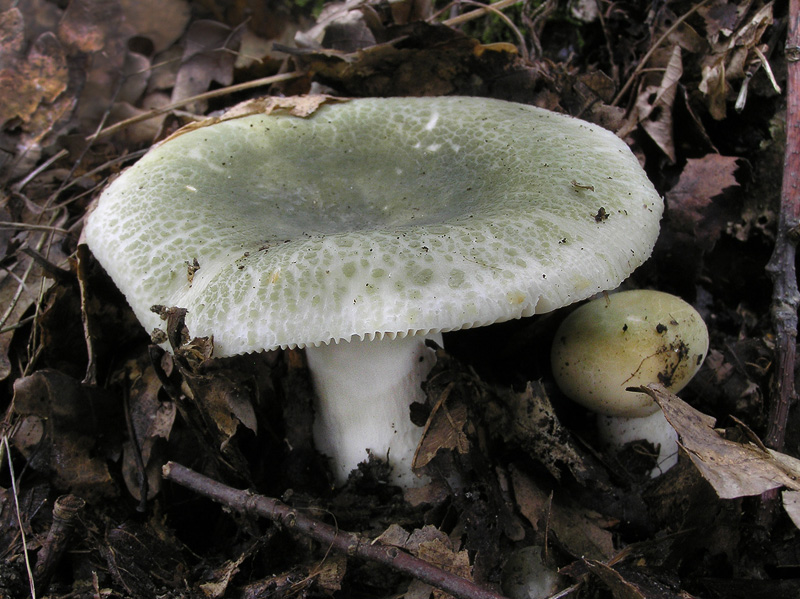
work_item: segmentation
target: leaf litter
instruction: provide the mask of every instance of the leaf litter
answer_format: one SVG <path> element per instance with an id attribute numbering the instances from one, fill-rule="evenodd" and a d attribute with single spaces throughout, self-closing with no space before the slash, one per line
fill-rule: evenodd
<path id="1" fill-rule="evenodd" d="M 33 0 L 0 3 L 0 314 L 0 367 L 6 451 L 0 493 L 0 595 L 61 597 L 108 596 L 152 597 L 371 596 L 444 597 L 444 592 L 392 567 L 335 553 L 326 542 L 296 534 L 291 527 L 222 508 L 160 476 L 167 460 L 190 465 L 220 483 L 275 498 L 317 521 L 356 531 L 495 594 L 532 598 L 508 571 L 516 555 L 535 555 L 557 584 L 557 596 L 635 598 L 798 596 L 800 425 L 791 411 L 782 449 L 764 447 L 776 367 L 766 263 L 775 243 L 785 125 L 786 60 L 782 52 L 789 15 L 785 6 L 755 0 L 653 3 L 499 2 L 488 11 L 473 3 L 371 0 L 283 2 Z M 82 220 L 100 188 L 146 149 L 184 126 L 236 104 L 309 112 L 335 96 L 482 95 L 535 104 L 598 122 L 628 140 L 667 202 L 667 212 L 654 256 L 631 283 L 678 293 L 701 309 L 711 332 L 711 353 L 696 380 L 679 397 L 648 388 L 681 438 L 681 459 L 677 467 L 651 481 L 653 448 L 638 442 L 615 455 L 598 443 L 590 415 L 566 402 L 551 381 L 546 350 L 562 313 L 448 336 L 426 389 L 429 400 L 411 415 L 426 430 L 414 463 L 432 482 L 405 492 L 386 484 L 381 456 L 371 456 L 341 489 L 333 489 L 311 439 L 313 391 L 299 350 L 214 360 L 212 339 L 193 339 L 177 311 L 167 305 L 162 336 L 149 340 L 117 291 L 78 243 Z M 78 497 L 87 503 L 58 547 L 58 497 Z M 37 564 L 28 571 L 22 539 Z"/>

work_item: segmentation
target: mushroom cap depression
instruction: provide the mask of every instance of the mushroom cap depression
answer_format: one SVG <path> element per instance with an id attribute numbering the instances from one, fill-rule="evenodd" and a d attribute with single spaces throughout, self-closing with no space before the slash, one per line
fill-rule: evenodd
<path id="1" fill-rule="evenodd" d="M 193 335 L 214 336 L 216 356 L 287 347 L 455 330 L 546 312 L 616 286 L 649 256 L 658 233 L 663 203 L 628 147 L 610 132 L 584 121 L 526 105 L 478 97 L 364 99 L 322 104 L 312 115 L 300 118 L 282 110 L 238 116 L 186 128 L 154 148 L 107 187 L 86 222 L 85 239 L 95 256 L 124 294 L 142 324 L 150 331 L 162 324 L 150 307 L 157 304 L 187 308 L 186 324 Z"/>

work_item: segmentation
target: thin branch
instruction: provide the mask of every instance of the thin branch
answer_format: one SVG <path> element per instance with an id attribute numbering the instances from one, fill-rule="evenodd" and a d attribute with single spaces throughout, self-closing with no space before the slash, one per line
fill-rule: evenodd
<path id="1" fill-rule="evenodd" d="M 33 224 L 21 222 L 0 221 L 0 229 L 21 230 L 43 231 L 60 233 L 65 234 L 70 234 L 69 230 L 54 226 Z"/>
<path id="2" fill-rule="evenodd" d="M 484 5 L 486 7 L 478 10 L 489 12 L 494 14 L 502 20 L 510 28 L 517 38 L 519 44 L 522 57 L 527 62 L 529 58 L 529 54 L 524 37 L 513 21 L 494 5 Z M 464 4 L 476 5 L 481 6 L 481 4 L 475 0 L 460 0 Z M 502 1 L 495 4 L 502 4 Z"/>
<path id="3" fill-rule="evenodd" d="M 499 0 L 499 1 L 478 9 L 470 11 L 444 21 L 443 24 L 452 27 L 462 24 L 469 21 L 486 15 L 494 11 L 500 11 L 512 5 L 522 2 L 524 0 Z"/>
<path id="4" fill-rule="evenodd" d="M 103 129 L 96 134 L 91 135 L 87 140 L 105 137 L 139 122 L 151 119 L 191 103 L 227 95 L 241 91 L 298 78 L 305 75 L 305 71 L 295 71 L 289 73 L 279 74 L 226 87 L 196 95 L 165 106 L 153 109 L 143 114 L 121 121 Z"/>
<path id="5" fill-rule="evenodd" d="M 47 589 L 50 580 L 69 544 L 79 514 L 85 506 L 85 500 L 75 495 L 64 495 L 56 499 L 53 508 L 53 520 L 47 535 L 38 553 L 36 563 L 33 574 L 36 585 L 43 590 Z"/>
<path id="6" fill-rule="evenodd" d="M 381 563 L 452 595 L 458 599 L 506 599 L 501 595 L 480 587 L 473 582 L 439 568 L 396 547 L 381 545 L 361 535 L 343 531 L 306 515 L 275 499 L 232 488 L 174 462 L 168 462 L 162 469 L 165 478 L 190 489 L 238 512 L 267 518 L 289 529 L 306 535 L 335 550 L 354 557 Z"/>
<path id="7" fill-rule="evenodd" d="M 2 443 L 9 470 L 16 517 L 21 539 L 26 570 L 28 577 L 30 593 L 31 599 L 36 599 L 36 591 L 32 565 L 30 559 L 30 552 L 28 551 L 27 538 L 20 508 L 19 501 L 19 494 L 16 482 L 16 476 L 11 456 L 11 452 L 8 440 L 8 436 L 4 435 L 2 439 Z"/>
<path id="8" fill-rule="evenodd" d="M 764 443 L 769 447 L 780 451 L 784 443 L 789 410 L 796 398 L 795 379 L 795 362 L 800 295 L 798 291 L 795 264 L 796 247 L 800 237 L 800 150 L 800 0 L 791 0 L 789 6 L 788 27 L 785 51 L 787 60 L 786 121 L 786 141 L 779 216 L 774 250 L 766 268 L 773 282 L 773 291 L 771 312 L 775 334 L 775 371 L 771 393 L 768 427 Z"/>

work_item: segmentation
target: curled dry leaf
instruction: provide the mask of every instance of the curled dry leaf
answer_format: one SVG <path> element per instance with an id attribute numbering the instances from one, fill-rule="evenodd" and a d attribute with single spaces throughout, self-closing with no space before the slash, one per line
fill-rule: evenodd
<path id="1" fill-rule="evenodd" d="M 773 22 L 773 3 L 769 2 L 756 8 L 752 13 L 747 10 L 739 10 L 740 6 L 735 3 L 718 2 L 711 3 L 700 11 L 706 22 L 706 31 L 713 50 L 701 60 L 702 70 L 702 79 L 698 86 L 699 91 L 704 94 L 709 112 L 714 119 L 721 120 L 726 116 L 728 99 L 732 96 L 731 82 L 737 82 L 745 78 L 745 72 L 754 56 L 760 61 L 764 54 L 755 51 L 762 42 L 762 38 L 766 30 Z"/>
<path id="2" fill-rule="evenodd" d="M 442 392 L 439 396 L 427 424 L 421 441 L 414 457 L 414 469 L 424 469 L 435 457 L 440 450 L 449 450 L 463 455 L 469 451 L 470 446 L 467 429 L 468 425 L 468 409 L 466 403 L 456 400 L 449 402 L 447 401 L 456 384 L 452 381 Z"/>
<path id="3" fill-rule="evenodd" d="M 651 138 L 674 164 L 676 158 L 673 131 L 673 107 L 679 82 L 683 72 L 681 49 L 679 45 L 675 45 L 672 50 L 659 86 L 647 87 L 637 99 L 636 110 L 638 122 Z"/>
<path id="4" fill-rule="evenodd" d="M 129 399 L 129 417 L 136 436 L 138 451 L 142 461 L 148 481 L 148 499 L 152 498 L 161 487 L 161 467 L 166 460 L 162 460 L 159 450 L 161 443 L 168 440 L 176 415 L 176 405 L 172 402 L 163 402 L 158 397 L 161 385 L 153 367 L 149 365 L 132 384 Z M 141 499 L 138 461 L 135 455 L 132 441 L 128 440 L 124 445 L 122 470 L 125 482 L 129 491 L 137 500 Z"/>
<path id="5" fill-rule="evenodd" d="M 766 449 L 753 443 L 738 443 L 725 439 L 714 429 L 715 419 L 693 408 L 679 398 L 656 385 L 637 389 L 648 394 L 659 404 L 671 426 L 678 432 L 680 445 L 703 476 L 714 488 L 718 496 L 724 499 L 732 499 L 745 496 L 759 495 L 771 489 L 783 487 L 795 491 L 800 491 L 800 460 L 775 451 Z"/>
<path id="6" fill-rule="evenodd" d="M 229 474 L 249 480 L 249 469 L 246 461 L 236 443 L 231 443 L 241 426 L 257 433 L 257 420 L 252 401 L 252 375 L 232 370 L 207 370 L 213 350 L 213 340 L 209 338 L 189 338 L 189 332 L 184 323 L 185 309 L 158 306 L 156 310 L 166 322 L 166 337 L 173 349 L 174 355 L 168 354 L 158 346 L 151 346 L 151 355 L 160 365 L 159 378 L 185 420 L 208 452 L 210 457 Z"/>
<path id="7" fill-rule="evenodd" d="M 328 3 L 323 9 L 312 28 L 305 32 L 298 32 L 295 37 L 295 41 L 300 48 L 325 48 L 343 52 L 352 52 L 376 44 L 376 37 L 371 28 L 381 29 L 381 24 L 379 19 L 372 8 L 360 0 L 352 0 L 345 2 L 338 2 Z"/>

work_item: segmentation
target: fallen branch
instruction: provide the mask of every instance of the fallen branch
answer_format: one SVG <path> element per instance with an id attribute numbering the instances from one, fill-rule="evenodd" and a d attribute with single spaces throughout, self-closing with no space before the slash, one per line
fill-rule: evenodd
<path id="1" fill-rule="evenodd" d="M 786 142 L 779 216 L 774 250 L 766 269 L 773 281 L 773 290 L 771 312 L 775 334 L 775 370 L 771 395 L 767 432 L 764 441 L 768 447 L 780 451 L 784 445 L 789 409 L 795 400 L 795 362 L 800 295 L 798 291 L 795 264 L 796 249 L 800 233 L 800 63 L 800 0 L 790 0 L 786 46 L 787 72 Z"/>
<path id="2" fill-rule="evenodd" d="M 343 531 L 308 516 L 275 499 L 230 487 L 174 462 L 168 462 L 162 469 L 165 478 L 238 512 L 267 518 L 289 529 L 306 535 L 335 550 L 350 556 L 381 563 L 452 595 L 458 599 L 506 599 L 501 595 L 480 587 L 473 582 L 439 568 L 396 547 L 377 544 L 362 535 Z"/>
<path id="3" fill-rule="evenodd" d="M 773 283 L 771 313 L 775 339 L 775 367 L 770 395 L 767 429 L 764 442 L 767 447 L 780 451 L 784 444 L 789 411 L 796 398 L 795 371 L 798 318 L 797 310 L 800 305 L 795 266 L 796 247 L 800 236 L 800 131 L 800 34 L 800 0 L 790 0 L 785 51 L 787 64 L 786 107 L 786 136 L 783 174 L 778 223 L 774 250 L 766 269 Z M 776 511 L 780 496 L 777 488 L 762 494 L 758 518 L 761 525 L 767 530 L 774 524 Z"/>

